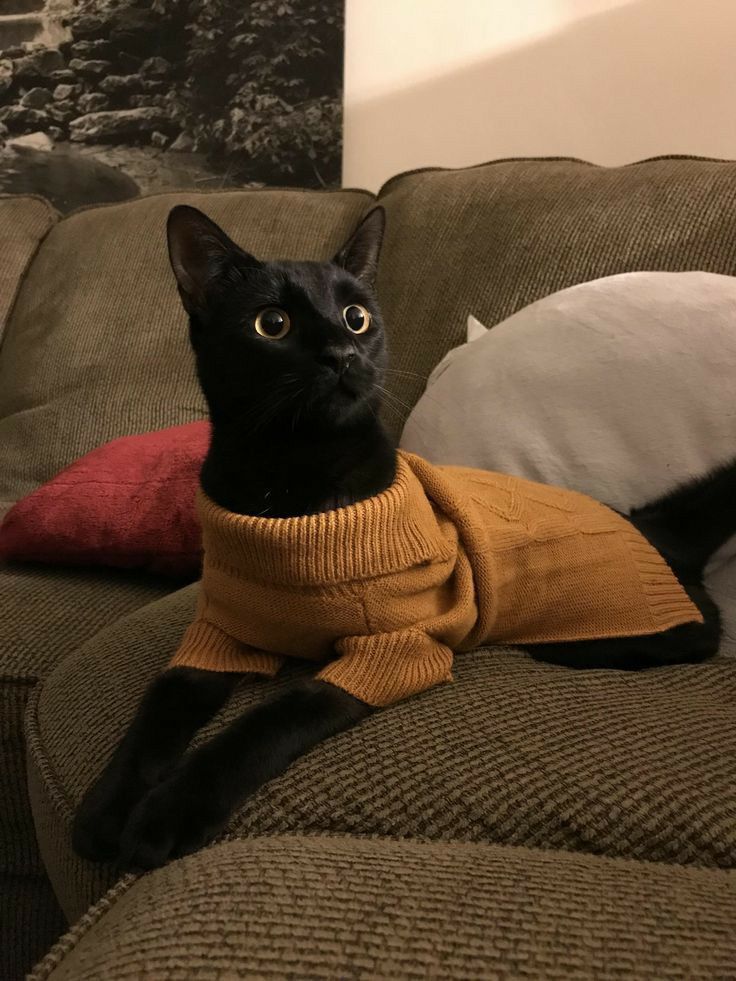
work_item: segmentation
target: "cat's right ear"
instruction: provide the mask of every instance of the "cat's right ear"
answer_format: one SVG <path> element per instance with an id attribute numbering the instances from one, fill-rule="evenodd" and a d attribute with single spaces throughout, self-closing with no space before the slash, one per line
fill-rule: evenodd
<path id="1" fill-rule="evenodd" d="M 175 275 L 184 307 L 190 314 L 203 310 L 206 306 L 208 293 L 214 284 L 228 278 L 235 280 L 241 270 L 258 267 L 260 263 L 254 257 L 237 246 L 217 224 L 196 208 L 180 204 L 170 211 L 167 223 L 167 234 L 170 262 Z"/>
<path id="2" fill-rule="evenodd" d="M 344 268 L 358 279 L 372 287 L 375 280 L 385 226 L 385 212 L 382 206 L 376 206 L 368 213 L 349 240 L 331 261 Z"/>

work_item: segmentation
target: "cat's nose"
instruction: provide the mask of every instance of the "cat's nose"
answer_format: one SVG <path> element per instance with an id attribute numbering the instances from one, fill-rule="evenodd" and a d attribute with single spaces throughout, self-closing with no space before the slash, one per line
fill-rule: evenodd
<path id="1" fill-rule="evenodd" d="M 338 375 L 342 375 L 349 367 L 355 356 L 355 352 L 342 349 L 329 348 L 322 351 L 318 358 L 319 363 L 335 371 Z"/>

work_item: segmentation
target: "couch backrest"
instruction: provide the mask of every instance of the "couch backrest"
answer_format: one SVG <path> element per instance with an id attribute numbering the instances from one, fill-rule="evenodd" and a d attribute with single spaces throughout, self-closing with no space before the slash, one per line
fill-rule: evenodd
<path id="1" fill-rule="evenodd" d="M 449 349 L 465 340 L 467 314 L 472 312 L 489 327 L 530 303 L 562 288 L 608 275 L 635 270 L 702 270 L 736 276 L 736 163 L 673 156 L 610 169 L 570 159 L 508 160 L 457 170 L 428 169 L 397 176 L 384 185 L 378 198 L 387 211 L 387 235 L 377 286 L 388 328 L 394 366 L 406 374 L 390 376 L 389 388 L 412 406 L 422 392 L 427 375 Z"/>
<path id="2" fill-rule="evenodd" d="M 58 217 L 54 209 L 43 199 L 29 196 L 0 196 L 0 344 L 2 340 L 7 318 L 28 266 L 41 241 Z"/>
<path id="3" fill-rule="evenodd" d="M 9 233 L 16 281 L 45 233 L 17 295 L 0 352 L 0 502 L 16 500 L 88 450 L 112 438 L 200 418 L 205 410 L 194 376 L 185 323 L 165 254 L 165 215 L 174 203 L 193 203 L 212 215 L 236 240 L 262 257 L 329 258 L 375 201 L 363 191 L 328 192 L 266 189 L 207 193 L 177 192 L 76 212 L 49 228 L 54 216 L 42 201 L 0 200 L 0 240 Z M 429 373 L 447 350 L 463 341 L 469 311 L 489 326 L 545 295 L 576 283 L 629 270 L 703 270 L 736 276 L 736 238 L 733 215 L 736 202 L 736 163 L 674 156 L 611 169 L 572 160 L 507 160 L 459 170 L 426 169 L 392 178 L 379 193 L 389 221 L 376 284 L 389 335 L 392 370 L 386 385 L 399 401 L 386 410 L 385 419 L 397 436 Z M 6 306 L 12 291 L 0 286 Z"/>
<path id="4" fill-rule="evenodd" d="M 359 191 L 332 192 L 276 190 L 166 194 L 77 212 L 58 222 L 44 239 L 20 289 L 0 349 L 0 502 L 17 500 L 90 449 L 120 435 L 146 431 L 201 418 L 205 407 L 195 378 L 186 325 L 166 254 L 165 225 L 168 210 L 176 203 L 191 203 L 209 213 L 236 240 L 263 258 L 329 259 L 355 227 L 373 196 Z"/>

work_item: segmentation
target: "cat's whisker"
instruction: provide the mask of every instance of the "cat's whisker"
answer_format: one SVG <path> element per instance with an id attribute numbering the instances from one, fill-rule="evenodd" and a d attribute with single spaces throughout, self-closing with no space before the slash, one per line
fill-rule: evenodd
<path id="1" fill-rule="evenodd" d="M 304 407 L 304 401 L 302 401 L 297 404 L 296 410 L 292 419 L 292 432 L 295 432 L 298 419 Z M 294 397 L 295 402 L 304 392 L 305 388 L 304 385 Z"/>
<path id="2" fill-rule="evenodd" d="M 255 433 L 264 428 L 269 423 L 275 419 L 278 415 L 280 410 L 291 400 L 290 396 L 286 396 L 273 403 L 269 410 L 257 421 L 256 425 L 252 428 L 251 432 Z"/>
<path id="3" fill-rule="evenodd" d="M 425 376 L 415 372 L 390 368 L 384 368 L 384 374 L 391 374 L 415 378 L 423 382 L 426 381 Z"/>
<path id="4" fill-rule="evenodd" d="M 426 380 L 425 376 L 420 375 L 414 372 L 410 372 L 396 369 L 384 369 L 385 374 L 395 374 L 414 378 L 421 381 L 424 384 L 426 384 Z M 421 396 L 422 398 L 426 398 L 438 405 L 442 405 L 439 401 L 430 395 L 426 387 Z"/>
<path id="5" fill-rule="evenodd" d="M 281 395 L 281 398 L 273 399 L 273 393 L 270 394 L 266 400 L 269 404 L 268 408 L 257 420 L 250 430 L 251 434 L 255 434 L 262 429 L 277 416 L 280 410 L 288 403 L 294 399 L 294 394 L 287 389 L 291 386 L 285 384 L 276 389 L 277 395 Z M 244 421 L 248 420 L 253 416 L 252 412 L 246 416 Z M 298 379 L 295 378 L 292 384 Z M 262 401 L 259 406 L 263 404 Z"/>
<path id="6" fill-rule="evenodd" d="M 245 413 L 241 420 L 244 425 L 249 423 L 257 416 L 257 423 L 251 431 L 256 432 L 271 419 L 286 402 L 295 397 L 289 390 L 299 379 L 295 373 L 284 377 L 281 383 L 272 391 L 268 393 Z M 273 397 L 282 395 L 281 400 Z M 262 412 L 265 405 L 266 411 Z"/>
<path id="7" fill-rule="evenodd" d="M 376 386 L 381 393 L 383 407 L 391 410 L 400 419 L 402 426 L 406 423 L 407 415 L 404 409 L 408 409 L 411 413 L 411 407 L 405 402 L 381 386 Z M 425 424 L 420 424 L 414 419 L 413 424 L 427 441 L 431 440 L 432 434 L 428 432 Z M 394 403 L 398 403 L 403 408 L 400 408 Z"/>
<path id="8" fill-rule="evenodd" d="M 439 400 L 431 395 L 425 390 L 421 397 L 430 401 L 441 408 L 443 407 L 443 403 Z M 389 393 L 392 397 L 412 413 L 414 407 L 410 405 L 401 399 L 394 393 Z M 382 390 L 385 392 L 388 390 L 384 389 Z"/>
<path id="9" fill-rule="evenodd" d="M 370 403 L 371 402 L 366 402 L 367 406 L 372 415 L 376 421 L 380 426 L 380 420 L 378 414 Z"/>
<path id="10" fill-rule="evenodd" d="M 403 420 L 403 414 L 400 409 L 394 406 L 390 403 L 386 401 L 382 400 L 381 403 L 382 407 L 392 412 L 399 418 Z"/>
<path id="11" fill-rule="evenodd" d="M 386 397 L 392 400 L 404 409 L 411 412 L 412 406 L 410 405 L 394 393 L 390 391 L 383 386 L 377 384 L 376 388 Z"/>
<path id="12" fill-rule="evenodd" d="M 404 412 L 402 408 L 397 405 L 384 394 L 380 396 L 381 404 L 384 408 L 391 410 L 397 416 L 402 419 L 404 418 Z"/>

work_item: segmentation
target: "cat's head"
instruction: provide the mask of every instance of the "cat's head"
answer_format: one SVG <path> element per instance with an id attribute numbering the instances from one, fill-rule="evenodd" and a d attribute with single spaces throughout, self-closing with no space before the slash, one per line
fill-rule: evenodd
<path id="1" fill-rule="evenodd" d="M 383 324 L 372 288 L 384 229 L 384 209 L 375 207 L 330 262 L 262 261 L 233 242 L 219 226 L 195 208 L 180 205 L 171 211 L 168 221 L 169 254 L 182 301 L 190 319 L 190 335 L 196 358 L 199 378 L 215 424 L 230 421 L 262 433 L 285 426 L 292 431 L 301 426 L 338 428 L 373 410 L 386 362 Z"/>

